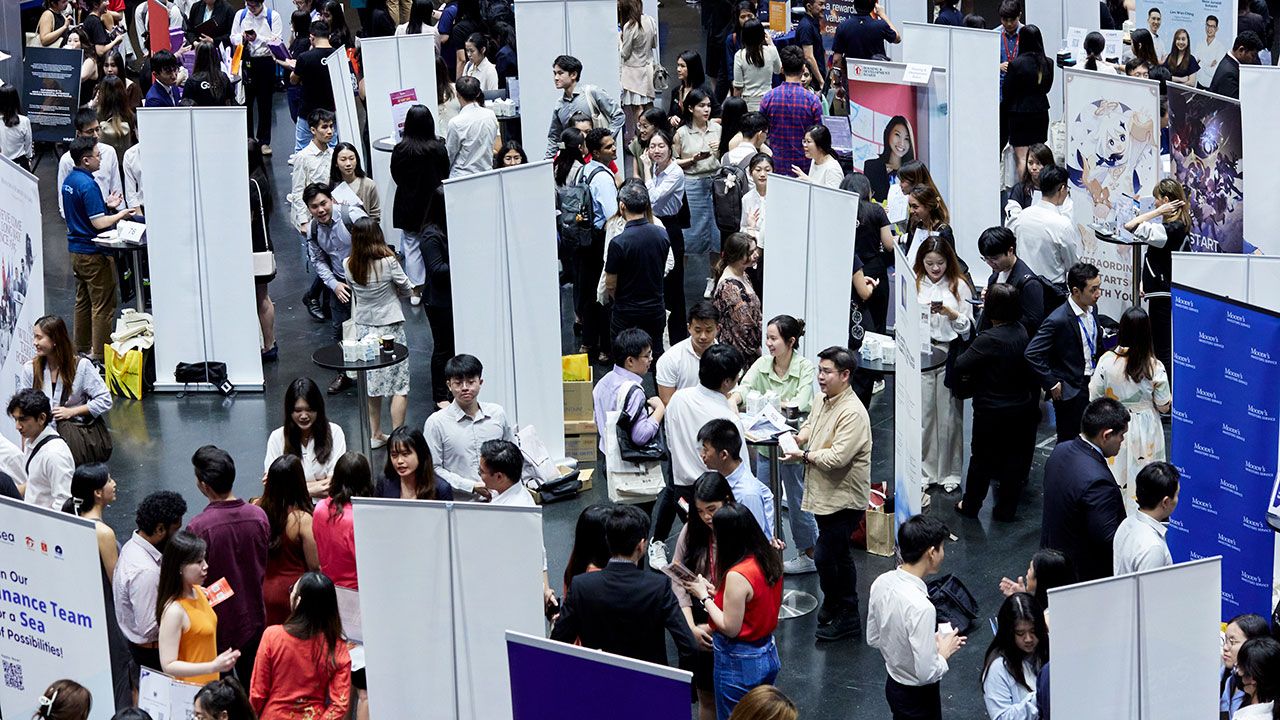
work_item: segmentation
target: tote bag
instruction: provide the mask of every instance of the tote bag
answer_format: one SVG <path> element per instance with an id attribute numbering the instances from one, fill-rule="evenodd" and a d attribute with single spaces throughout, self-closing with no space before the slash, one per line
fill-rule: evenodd
<path id="1" fill-rule="evenodd" d="M 625 410 L 625 400 L 630 388 L 638 385 L 633 382 L 622 385 L 615 396 L 615 409 L 606 412 L 606 425 L 604 434 L 608 495 L 611 501 L 625 503 L 642 503 L 655 499 L 665 485 L 660 462 L 635 463 L 623 460 L 618 435 L 618 422 Z"/>

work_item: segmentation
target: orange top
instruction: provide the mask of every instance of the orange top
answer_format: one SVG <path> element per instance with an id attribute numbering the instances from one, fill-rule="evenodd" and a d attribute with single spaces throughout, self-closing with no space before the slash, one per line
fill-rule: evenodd
<path id="1" fill-rule="evenodd" d="M 217 616 L 210 604 L 203 588 L 195 587 L 195 598 L 178 597 L 177 601 L 186 613 L 189 621 L 189 627 L 181 633 L 177 659 L 184 662 L 203 663 L 213 661 L 218 655 L 216 643 Z M 218 672 L 180 678 L 184 682 L 202 685 L 220 679 Z"/>

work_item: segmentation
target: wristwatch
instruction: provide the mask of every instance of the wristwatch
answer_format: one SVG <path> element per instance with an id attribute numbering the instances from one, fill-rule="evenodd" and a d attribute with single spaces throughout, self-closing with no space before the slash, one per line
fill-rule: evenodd
<path id="1" fill-rule="evenodd" d="M 809 463 L 808 456 L 809 451 L 805 450 L 802 454 L 802 462 L 807 465 Z"/>
<path id="2" fill-rule="evenodd" d="M 699 603 L 704 606 L 708 601 L 712 599 L 710 595 L 703 597 L 699 599 Z"/>

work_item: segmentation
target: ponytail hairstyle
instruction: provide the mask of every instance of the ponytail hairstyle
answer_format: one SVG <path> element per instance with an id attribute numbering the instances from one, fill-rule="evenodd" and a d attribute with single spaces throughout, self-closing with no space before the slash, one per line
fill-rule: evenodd
<path id="1" fill-rule="evenodd" d="M 88 689 L 73 680 L 67 679 L 59 679 L 50 684 L 38 700 L 38 704 L 34 717 L 40 720 L 87 720 L 92 707 L 92 697 Z"/>
<path id="2" fill-rule="evenodd" d="M 1087 58 L 1084 67 L 1087 70 L 1098 70 L 1098 62 L 1101 58 L 1106 46 L 1106 40 L 1100 31 L 1091 31 L 1085 37 L 1082 46 Z"/>
<path id="3" fill-rule="evenodd" d="M 794 352 L 798 352 L 799 339 L 805 335 L 805 320 L 784 314 L 776 316 L 769 320 L 766 326 L 774 326 L 786 345 Z"/>
<path id="4" fill-rule="evenodd" d="M 95 493 L 105 487 L 111 479 L 106 463 L 87 463 L 76 467 L 73 475 L 71 485 L 71 497 L 66 500 L 62 507 L 62 512 L 79 516 L 93 509 L 96 505 Z"/>

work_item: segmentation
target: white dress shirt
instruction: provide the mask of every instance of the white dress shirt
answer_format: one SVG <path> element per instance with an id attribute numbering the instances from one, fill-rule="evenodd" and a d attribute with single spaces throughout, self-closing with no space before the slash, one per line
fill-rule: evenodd
<path id="1" fill-rule="evenodd" d="M 1014 232 L 1017 240 L 1018 257 L 1024 261 L 1033 272 L 1044 276 L 1052 282 L 1065 283 L 1066 272 L 1078 259 L 1079 236 L 1074 224 L 1060 213 L 1059 208 L 1042 199 L 1027 208 L 1009 221 L 1008 228 Z"/>
<path id="2" fill-rule="evenodd" d="M 1172 558 L 1165 539 L 1167 526 L 1146 513 L 1140 510 L 1125 519 L 1117 529 L 1113 541 L 1113 567 L 1115 575 L 1119 575 L 1164 567 L 1172 564 Z"/>
<path id="3" fill-rule="evenodd" d="M 1085 376 L 1091 376 L 1095 370 L 1094 352 L 1097 341 L 1097 334 L 1096 315 L 1082 308 L 1069 296 L 1068 303 L 1076 319 L 1077 329 L 1080 335 L 1085 372 Z"/>
<path id="4" fill-rule="evenodd" d="M 21 449 L 5 437 L 0 434 L 0 471 L 7 473 L 16 484 L 22 484 L 26 482 L 25 457 Z"/>
<path id="5" fill-rule="evenodd" d="M 467 61 L 464 67 L 463 75 L 476 78 L 479 82 L 482 91 L 493 91 L 498 89 L 498 79 L 495 65 L 487 58 L 483 58 L 478 66 Z"/>
<path id="6" fill-rule="evenodd" d="M 1214 41 L 1210 43 L 1202 42 L 1196 45 L 1193 54 L 1199 63 L 1202 73 L 1208 72 L 1207 77 L 1212 78 L 1220 61 L 1224 58 L 1228 51 L 1221 39 L 1215 36 Z"/>
<path id="7" fill-rule="evenodd" d="M 1232 716 L 1232 720 L 1270 720 L 1273 716 L 1273 702 L 1264 702 L 1239 708 Z"/>
<path id="8" fill-rule="evenodd" d="M 672 217 L 679 213 L 684 198 L 685 176 L 683 169 L 676 162 L 671 161 L 660 171 L 655 171 L 645 183 L 651 200 L 654 215 L 658 217 Z"/>
<path id="9" fill-rule="evenodd" d="M 765 233 L 766 204 L 765 198 L 760 195 L 753 183 L 751 188 L 742 198 L 742 211 L 740 223 L 742 231 L 756 239 L 758 249 L 763 247 L 762 240 Z M 751 225 L 751 216 L 754 211 L 757 215 L 755 226 Z"/>
<path id="10" fill-rule="evenodd" d="M 928 318 L 930 339 L 936 342 L 948 342 L 968 333 L 973 323 L 972 307 L 967 301 L 972 295 L 967 283 L 962 281 L 957 284 L 958 295 L 951 291 L 949 282 L 945 275 L 937 282 L 932 281 L 926 274 L 919 279 L 918 302 L 926 313 Z M 929 312 L 928 307 L 933 301 L 940 301 L 947 308 L 957 313 L 957 318 L 952 320 L 943 314 Z"/>
<path id="11" fill-rule="evenodd" d="M 283 45 L 283 32 L 289 27 L 276 10 L 263 7 L 261 13 L 256 16 L 246 8 L 235 12 L 229 40 L 234 47 L 243 43 L 245 31 L 253 30 L 256 36 L 247 48 L 250 57 L 265 57 L 272 56 L 269 45 Z"/>
<path id="12" fill-rule="evenodd" d="M 286 197 L 290 204 L 294 226 L 299 227 L 305 222 L 310 222 L 311 216 L 303 200 L 304 189 L 311 183 L 329 184 L 332 159 L 332 149 L 327 146 L 319 149 L 314 141 L 308 143 L 294 155 L 291 178 L 291 190 Z"/>
<path id="13" fill-rule="evenodd" d="M 435 473 L 451 485 L 459 499 L 471 499 L 480 482 L 479 473 L 480 446 L 487 440 L 514 440 L 514 430 L 500 404 L 481 402 L 474 416 L 466 415 L 456 401 L 445 408 L 432 414 L 422 428 L 433 459 Z"/>
<path id="14" fill-rule="evenodd" d="M 301 459 L 306 481 L 311 482 L 317 478 L 332 477 L 334 467 L 338 459 L 347 451 L 344 432 L 337 424 L 330 422 L 331 448 L 327 461 L 322 463 L 316 458 L 314 438 L 310 439 L 303 444 L 301 450 Z M 284 454 L 284 428 L 280 427 L 274 430 L 269 437 L 264 460 L 264 472 L 268 471 L 272 463 Z"/>
<path id="15" fill-rule="evenodd" d="M 692 486 L 707 469 L 700 457 L 701 444 L 697 439 L 698 432 L 708 422 L 715 419 L 725 419 L 733 422 L 741 435 L 746 438 L 738 413 L 730 406 L 728 398 L 719 392 L 698 385 L 675 391 L 668 406 L 664 419 L 671 458 L 673 483 L 680 486 Z M 744 440 L 740 453 L 741 458 L 749 457 Z"/>
<path id="16" fill-rule="evenodd" d="M 880 575 L 873 583 L 870 590 L 866 635 L 868 645 L 880 649 L 889 676 L 898 683 L 910 686 L 922 686 L 937 683 L 948 670 L 948 662 L 938 654 L 936 642 L 936 611 L 928 596 L 927 588 L 923 580 L 900 568 Z"/>
<path id="17" fill-rule="evenodd" d="M 123 190 L 118 159 L 115 149 L 109 145 L 99 142 L 96 147 L 100 155 L 100 168 L 91 174 L 102 192 L 104 203 L 111 194 L 116 193 L 123 197 Z M 59 161 L 56 184 L 58 199 L 59 212 L 64 218 L 63 199 L 61 189 L 64 181 L 75 167 L 69 152 L 62 155 Z"/>
<path id="18" fill-rule="evenodd" d="M 499 134 L 499 127 L 495 113 L 478 103 L 468 103 L 448 123 L 446 134 L 446 147 L 450 160 L 450 177 L 455 178 L 487 171 L 493 169 L 493 145 Z"/>
<path id="19" fill-rule="evenodd" d="M 80 358 L 76 365 L 76 371 L 67 394 L 67 407 L 74 407 L 86 404 L 92 417 L 98 417 L 109 411 L 113 405 L 112 397 L 106 383 L 92 362 L 86 358 Z M 65 386 L 65 378 L 54 383 L 50 367 L 46 364 L 42 376 L 42 391 L 49 399 L 52 408 L 63 407 L 62 397 Z M 20 371 L 19 388 L 24 389 L 34 387 L 34 367 L 31 361 L 23 364 Z M 50 420 L 50 426 L 56 428 L 57 420 Z"/>
<path id="20" fill-rule="evenodd" d="M 695 353 L 692 347 L 692 338 L 687 338 L 673 346 L 658 359 L 655 373 L 656 385 L 673 388 L 677 390 L 697 386 L 699 382 L 698 378 L 700 363 L 700 356 Z"/>
<path id="21" fill-rule="evenodd" d="M 156 606 L 162 553 L 136 531 L 121 548 L 112 581 L 116 617 L 122 632 L 128 641 L 139 646 L 158 641 L 158 626 L 156 616 Z"/>
<path id="22" fill-rule="evenodd" d="M 24 497 L 26 503 L 61 511 L 63 505 L 71 495 L 71 480 L 76 466 L 68 444 L 61 439 L 51 423 L 33 440 L 26 443 L 24 463 L 27 467 L 27 484 Z M 57 438 L 44 444 L 33 458 L 32 451 L 47 437 Z"/>
<path id="23" fill-rule="evenodd" d="M 502 506 L 527 507 L 538 507 L 532 495 L 521 482 L 515 482 L 506 490 L 493 496 L 489 501 L 489 505 Z"/>
<path id="24" fill-rule="evenodd" d="M 26 157 L 30 163 L 34 158 L 33 137 L 29 119 L 23 115 L 17 115 L 17 125 L 10 127 L 0 123 L 0 154 L 9 159 L 17 161 L 19 158 Z"/>
<path id="25" fill-rule="evenodd" d="M 141 142 L 132 146 L 125 152 L 123 160 L 123 175 L 125 203 L 127 207 L 136 208 L 144 204 L 142 185 L 142 175 L 140 155 Z"/>

